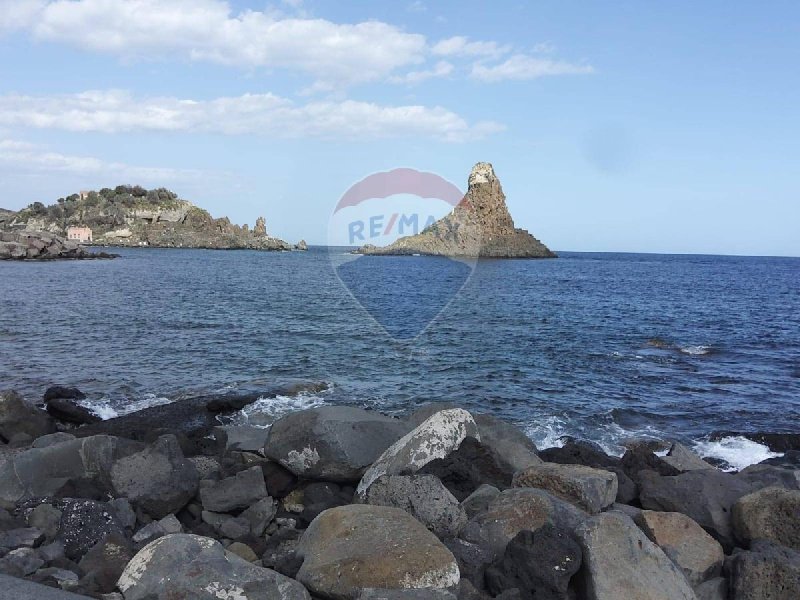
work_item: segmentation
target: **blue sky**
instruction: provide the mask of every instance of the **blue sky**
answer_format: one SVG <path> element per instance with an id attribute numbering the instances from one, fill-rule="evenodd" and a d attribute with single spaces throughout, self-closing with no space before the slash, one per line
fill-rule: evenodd
<path id="1" fill-rule="evenodd" d="M 463 187 L 474 162 L 491 161 L 503 183 L 514 220 L 556 250 L 675 252 L 800 255 L 800 5 L 796 2 L 495 2 L 221 2 L 217 0 L 6 0 L 0 6 L 0 207 L 18 209 L 36 200 L 48 202 L 75 191 L 127 183 L 168 187 L 212 212 L 243 224 L 265 215 L 269 232 L 286 239 L 325 243 L 329 217 L 337 200 L 351 184 L 373 172 L 404 166 L 433 171 Z"/>

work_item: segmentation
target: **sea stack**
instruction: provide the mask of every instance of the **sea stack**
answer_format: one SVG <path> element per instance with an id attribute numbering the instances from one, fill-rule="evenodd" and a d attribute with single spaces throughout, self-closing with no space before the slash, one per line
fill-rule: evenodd
<path id="1" fill-rule="evenodd" d="M 357 251 L 362 254 L 377 255 L 406 255 L 415 254 L 460 257 L 511 258 L 556 258 L 555 254 L 526 230 L 516 228 L 506 205 L 506 200 L 501 184 L 490 163 L 480 162 L 473 167 L 468 180 L 468 191 L 461 201 L 450 214 L 434 223 L 419 234 L 401 238 L 386 247 L 364 246 Z"/>

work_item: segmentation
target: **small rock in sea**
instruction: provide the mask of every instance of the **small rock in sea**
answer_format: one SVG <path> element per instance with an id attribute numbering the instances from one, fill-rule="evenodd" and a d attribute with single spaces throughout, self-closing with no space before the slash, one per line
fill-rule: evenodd
<path id="1" fill-rule="evenodd" d="M 614 473 L 607 471 L 579 465 L 565 465 L 553 463 L 542 463 L 537 465 L 533 465 L 514 475 L 513 483 L 515 487 L 532 487 L 546 490 L 590 513 L 595 514 L 612 504 L 617 496 L 617 478 Z"/>
<path id="2" fill-rule="evenodd" d="M 729 595 L 737 600 L 759 600 L 767 598 L 771 600 L 795 600 L 800 597 L 800 553 L 794 550 L 767 540 L 756 540 L 751 546 L 750 551 L 737 550 L 726 563 L 725 569 L 728 573 Z"/>
<path id="3" fill-rule="evenodd" d="M 87 408 L 70 399 L 62 398 L 54 398 L 46 401 L 46 409 L 48 413 L 56 419 L 63 422 L 77 425 L 81 425 L 99 422 L 103 420 L 96 414 Z"/>
<path id="4" fill-rule="evenodd" d="M 634 520 L 652 542 L 658 545 L 664 552 L 682 571 L 686 578 L 693 587 L 720 575 L 724 559 L 722 546 L 695 522 L 684 514 L 670 512 L 659 512 L 643 510 Z"/>
<path id="5" fill-rule="evenodd" d="M 126 600 L 148 600 L 152 598 L 191 598 L 195 600 L 218 600 L 222 598 L 235 598 L 239 600 L 310 600 L 310 595 L 301 584 L 274 571 L 256 566 L 227 551 L 221 544 L 211 539 L 188 534 L 174 534 L 157 539 L 140 550 L 127 565 L 117 583 Z"/>
<path id="6" fill-rule="evenodd" d="M 45 403 L 55 399 L 65 399 L 78 400 L 85 399 L 86 395 L 76 387 L 58 385 L 54 385 L 47 388 L 44 394 L 43 399 Z"/>
<path id="7" fill-rule="evenodd" d="M 304 559 L 296 578 L 315 594 L 333 598 L 353 598 L 362 588 L 390 589 L 423 587 L 443 589 L 454 588 L 459 582 L 459 568 L 451 552 L 425 527 L 403 510 L 389 507 L 362 505 L 350 505 L 326 510 L 314 520 L 301 538 L 297 553 Z"/>
<path id="8" fill-rule="evenodd" d="M 267 497 L 267 491 L 261 467 L 255 466 L 238 473 L 234 476 L 217 481 L 203 480 L 199 490 L 200 499 L 205 510 L 215 512 L 229 512 L 234 510 L 247 508 L 259 500 Z"/>
<path id="9" fill-rule="evenodd" d="M 735 538 L 748 546 L 754 539 L 764 539 L 771 540 L 800 552 L 800 491 L 771 487 L 751 493 L 740 498 L 733 506 L 732 515 Z"/>

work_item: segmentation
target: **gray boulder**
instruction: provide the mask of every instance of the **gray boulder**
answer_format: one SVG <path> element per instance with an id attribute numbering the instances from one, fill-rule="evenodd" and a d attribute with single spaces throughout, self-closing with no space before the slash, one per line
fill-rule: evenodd
<path id="1" fill-rule="evenodd" d="M 439 479 L 431 475 L 411 475 L 409 476 L 383 476 L 377 479 L 367 491 L 364 503 L 379 506 L 392 506 L 404 510 L 413 516 L 440 538 L 456 537 L 467 521 L 467 516 L 454 496 L 447 490 Z"/>
<path id="2" fill-rule="evenodd" d="M 13 391 L 0 392 L 0 442 L 8 443 L 15 434 L 25 433 L 34 439 L 55 431 L 55 425 L 53 421 L 46 413 L 35 406 L 25 401 L 20 395 Z"/>
<path id="3" fill-rule="evenodd" d="M 249 522 L 252 535 L 259 537 L 263 534 L 266 528 L 276 515 L 277 509 L 275 502 L 270 496 L 259 500 L 245 510 L 240 514 L 240 518 L 247 520 Z"/>
<path id="4" fill-rule="evenodd" d="M 39 545 L 44 539 L 44 534 L 42 530 L 33 527 L 8 530 L 10 531 L 0 532 L 0 547 L 6 548 L 12 550 L 23 547 L 33 547 Z"/>
<path id="5" fill-rule="evenodd" d="M 680 513 L 645 511 L 640 513 L 634 520 L 652 542 L 657 544 L 672 561 L 679 567 L 690 584 L 694 587 L 709 579 L 717 577 L 721 574 L 724 557 L 722 546 L 690 518 Z"/>
<path id="6" fill-rule="evenodd" d="M 543 489 L 574 504 L 580 508 L 590 513 L 597 513 L 614 503 L 617 495 L 617 475 L 611 472 L 580 465 L 575 465 L 551 463 L 542 463 L 537 465 L 533 465 L 518 473 L 514 476 L 513 485 L 517 487 L 530 487 Z"/>
<path id="7" fill-rule="evenodd" d="M 487 509 L 492 500 L 500 493 L 499 489 L 493 486 L 487 484 L 483 484 L 460 503 L 468 518 L 471 518 Z"/>
<path id="8" fill-rule="evenodd" d="M 217 481 L 204 480 L 200 488 L 199 496 L 204 509 L 215 512 L 228 512 L 249 507 L 256 502 L 267 497 L 267 491 L 262 470 L 258 465 L 237 473 L 234 476 Z"/>
<path id="9" fill-rule="evenodd" d="M 163 536 L 183 532 L 182 523 L 173 515 L 171 514 L 157 521 L 153 521 L 143 527 L 133 535 L 132 540 L 137 544 L 143 545 Z"/>
<path id="10" fill-rule="evenodd" d="M 44 561 L 39 557 L 34 549 L 25 547 L 10 551 L 0 559 L 0 574 L 10 575 L 14 577 L 24 577 L 32 574 L 44 565 Z"/>
<path id="11" fill-rule="evenodd" d="M 408 425 L 401 421 L 359 408 L 343 406 L 326 406 L 292 413 L 278 420 L 271 426 L 264 448 L 265 455 L 281 464 L 296 475 L 308 479 L 344 482 L 354 482 L 359 480 L 370 465 L 393 443 L 408 432 Z"/>
<path id="12" fill-rule="evenodd" d="M 662 460 L 677 470 L 681 472 L 700 470 L 718 470 L 714 466 L 704 461 L 701 457 L 685 446 L 679 443 L 674 443 L 666 456 L 661 457 Z"/>
<path id="13" fill-rule="evenodd" d="M 86 577 L 90 578 L 100 593 L 109 593 L 114 591 L 117 581 L 133 555 L 131 546 L 127 539 L 117 534 L 111 534 L 93 546 L 80 560 L 79 565 Z"/>
<path id="14" fill-rule="evenodd" d="M 175 598 L 190 598 L 194 600 L 311 600 L 308 592 L 298 583 L 274 571 L 253 565 L 236 555 L 226 551 L 222 545 L 211 539 L 189 534 L 175 534 L 159 538 L 141 549 L 126 566 L 117 584 L 127 600 L 169 600 Z"/>
<path id="15" fill-rule="evenodd" d="M 761 464 L 750 465 L 736 474 L 735 477 L 751 484 L 754 490 L 767 487 L 781 487 L 787 489 L 800 490 L 800 469 L 759 463 Z"/>
<path id="16" fill-rule="evenodd" d="M 444 458 L 457 449 L 466 437 L 472 437 L 480 441 L 477 426 L 472 416 L 464 409 L 451 409 L 435 413 L 384 451 L 367 470 L 360 481 L 356 492 L 362 499 L 370 485 L 382 475 L 396 475 L 413 474 L 432 461 Z"/>
<path id="17" fill-rule="evenodd" d="M 474 418 L 478 428 L 481 442 L 486 446 L 492 449 L 499 458 L 511 471 L 515 472 L 543 461 L 537 455 L 537 448 L 533 442 L 520 428 L 509 422 L 487 414 L 473 414 Z"/>
<path id="18" fill-rule="evenodd" d="M 473 517 L 462 531 L 461 536 L 465 541 L 478 545 L 493 561 L 502 556 L 510 540 L 523 530 L 536 531 L 548 523 L 560 530 L 571 531 L 588 517 L 586 513 L 567 502 L 543 490 L 531 488 L 513 488 L 502 492 L 493 499 L 486 510 Z"/>
<path id="19" fill-rule="evenodd" d="M 736 600 L 797 600 L 800 596 L 800 553 L 770 541 L 758 540 L 751 545 L 750 551 L 737 551 L 726 565 L 728 571 L 729 595 Z"/>
<path id="20" fill-rule="evenodd" d="M 170 434 L 159 437 L 151 446 L 114 462 L 110 470 L 110 481 L 115 496 L 125 497 L 135 506 L 140 508 L 152 517 L 159 519 L 171 513 L 175 513 L 188 503 L 195 494 L 198 486 L 198 475 L 194 464 L 185 458 L 176 437 Z"/>
<path id="21" fill-rule="evenodd" d="M 57 433 L 47 434 L 35 439 L 31 446 L 33 448 L 43 448 L 76 439 L 74 435 L 64 432 L 55 432 Z"/>
<path id="22" fill-rule="evenodd" d="M 107 503 L 81 499 L 65 499 L 59 503 L 58 507 L 62 512 L 61 522 L 57 539 L 63 544 L 66 557 L 75 561 L 79 560 L 90 548 L 110 535 L 114 534 L 124 538 L 124 531 L 117 519 L 114 511 Z"/>
<path id="23" fill-rule="evenodd" d="M 249 521 L 242 517 L 236 517 L 226 514 L 212 512 L 203 510 L 201 514 L 202 521 L 212 527 L 220 537 L 237 540 L 246 536 L 251 533 L 251 525 Z"/>
<path id="24" fill-rule="evenodd" d="M 227 425 L 214 428 L 213 433 L 221 450 L 226 451 L 242 451 L 258 453 L 262 452 L 269 433 L 269 429 L 264 427 L 259 427 L 248 425 Z"/>
<path id="25" fill-rule="evenodd" d="M 749 545 L 754 539 L 767 539 L 800 551 L 800 491 L 777 488 L 766 488 L 741 497 L 734 505 L 732 516 L 735 535 L 738 540 Z"/>
<path id="26" fill-rule="evenodd" d="M 588 600 L 695 600 L 695 595 L 681 572 L 663 552 L 644 535 L 627 516 L 621 513 L 611 512 L 591 517 L 576 529 L 576 535 L 583 552 L 583 565 L 581 572 Z"/>
<path id="27" fill-rule="evenodd" d="M 35 507 L 27 516 L 28 524 L 32 527 L 40 529 L 48 539 L 53 539 L 56 535 L 60 526 L 62 514 L 61 511 L 50 504 L 42 503 Z M 0 546 L 5 545 L 0 541 Z"/>
<path id="28" fill-rule="evenodd" d="M 316 595 L 333 599 L 355 599 L 363 589 L 454 588 L 459 584 L 459 568 L 451 552 L 429 531 L 418 521 L 402 510 L 390 507 L 363 505 L 348 505 L 327 510 L 318 516 L 310 525 L 301 539 L 297 551 L 303 562 L 296 578 Z"/>

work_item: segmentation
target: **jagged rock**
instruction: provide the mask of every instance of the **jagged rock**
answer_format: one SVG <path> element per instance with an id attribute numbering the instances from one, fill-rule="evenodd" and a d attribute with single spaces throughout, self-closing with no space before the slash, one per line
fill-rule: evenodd
<path id="1" fill-rule="evenodd" d="M 741 497 L 733 506 L 732 514 L 735 537 L 747 545 L 755 539 L 767 539 L 800 551 L 800 491 L 772 487 L 760 490 Z"/>
<path id="2" fill-rule="evenodd" d="M 62 514 L 58 536 L 58 540 L 63 543 L 66 557 L 72 560 L 79 560 L 90 548 L 110 535 L 114 534 L 124 538 L 124 532 L 116 517 L 115 513 L 107 503 L 81 499 L 65 499 L 59 503 L 58 507 Z"/>
<path id="3" fill-rule="evenodd" d="M 306 241 L 304 240 L 300 240 L 294 247 L 295 250 L 302 251 L 307 251 L 308 249 L 308 245 Z"/>
<path id="4" fill-rule="evenodd" d="M 53 420 L 43 411 L 25 401 L 20 395 L 13 391 L 0 392 L 0 443 L 8 443 L 14 434 L 25 433 L 34 439 L 53 432 L 55 428 Z"/>
<path id="5" fill-rule="evenodd" d="M 514 476 L 513 484 L 517 487 L 528 487 L 544 489 L 557 496 L 562 498 L 591 513 L 596 513 L 609 506 L 615 501 L 617 494 L 617 479 L 615 474 L 610 472 L 580 465 L 564 465 L 553 463 L 543 463 L 529 467 Z"/>
<path id="6" fill-rule="evenodd" d="M 118 587 L 123 593 L 126 600 L 167 600 L 171 598 L 190 598 L 194 600 L 219 600 L 223 598 L 241 600 L 311 600 L 308 592 L 298 583 L 274 571 L 253 565 L 231 552 L 226 552 L 222 545 L 211 539 L 189 534 L 173 534 L 158 539 L 141 549 L 127 565 L 118 582 Z"/>
<path id="7" fill-rule="evenodd" d="M 255 225 L 253 229 L 253 234 L 257 236 L 266 236 L 267 234 L 266 228 L 265 221 L 264 217 L 259 216 L 256 221 Z"/>
<path id="8" fill-rule="evenodd" d="M 440 538 L 456 537 L 467 521 L 467 517 L 457 500 L 445 487 L 439 479 L 432 475 L 412 475 L 408 476 L 381 476 L 367 489 L 365 503 L 380 506 L 392 506 L 404 510 L 413 516 Z"/>
<path id="9" fill-rule="evenodd" d="M 401 238 L 389 246 L 382 248 L 367 245 L 358 251 L 363 254 L 392 255 L 422 254 L 427 255 L 509 258 L 552 258 L 556 255 L 525 230 L 516 228 L 506 205 L 505 195 L 490 163 L 477 163 L 470 174 L 467 194 L 451 213 L 416 235 Z"/>
<path id="10" fill-rule="evenodd" d="M 247 520 L 250 525 L 250 530 L 253 535 L 258 537 L 262 535 L 267 526 L 276 515 L 277 509 L 274 500 L 268 496 L 259 500 L 242 512 L 240 517 Z"/>
<path id="11" fill-rule="evenodd" d="M 538 600 L 569 600 L 568 589 L 570 580 L 580 567 L 582 559 L 582 553 L 580 547 L 565 531 L 557 529 L 550 524 L 546 524 L 536 531 L 521 531 L 508 544 L 502 558 L 485 572 L 489 591 L 496 595 L 508 589 L 519 589 L 524 596 Z"/>
<path id="12" fill-rule="evenodd" d="M 118 256 L 105 253 L 91 253 L 87 251 L 77 243 L 47 232 L 30 229 L 5 231 L 0 240 L 0 260 L 38 260 L 71 259 L 112 258 Z"/>
<path id="13" fill-rule="evenodd" d="M 281 418 L 271 426 L 264 449 L 265 455 L 281 464 L 296 475 L 308 479 L 344 482 L 354 482 L 359 480 L 370 465 L 393 443 L 408 432 L 408 426 L 402 421 L 358 408 L 343 406 L 326 406 L 292 413 Z"/>
<path id="14" fill-rule="evenodd" d="M 670 512 L 679 512 L 690 517 L 714 537 L 727 551 L 734 547 L 734 542 L 731 515 L 732 506 L 739 498 L 753 491 L 753 485 L 728 473 L 710 470 L 691 471 L 675 476 L 661 476 L 653 472 L 640 472 L 640 498 L 643 509 Z"/>
<path id="15" fill-rule="evenodd" d="M 640 480 L 642 471 L 653 471 L 663 476 L 673 476 L 678 475 L 682 472 L 666 462 L 660 457 L 654 454 L 652 450 L 644 444 L 640 444 L 628 449 L 623 456 L 620 462 L 620 466 L 631 480 L 639 486 L 641 485 Z"/>
<path id="16" fill-rule="evenodd" d="M 370 485 L 381 475 L 392 475 L 413 474 L 433 460 L 444 458 L 457 449 L 466 437 L 472 437 L 480 441 L 477 426 L 471 414 L 462 409 L 450 409 L 436 413 L 398 440 L 383 452 L 367 470 L 358 485 L 356 493 L 362 499 Z"/>
<path id="17" fill-rule="evenodd" d="M 159 537 L 166 535 L 178 533 L 182 533 L 183 529 L 181 523 L 174 515 L 171 514 L 157 521 L 153 521 L 143 527 L 133 535 L 133 541 L 138 544 L 148 543 Z"/>
<path id="18" fill-rule="evenodd" d="M 459 582 L 459 568 L 451 552 L 425 527 L 403 510 L 389 507 L 362 505 L 350 505 L 326 510 L 314 520 L 301 538 L 297 553 L 304 559 L 296 578 L 314 593 L 327 598 L 353 599 L 364 588 L 392 589 L 421 588 L 453 589 Z"/>
<path id="19" fill-rule="evenodd" d="M 155 443 L 141 451 L 115 461 L 110 470 L 111 485 L 115 495 L 125 497 L 135 506 L 139 507 L 152 517 L 157 519 L 176 512 L 186 505 L 196 493 L 198 485 L 198 475 L 193 463 L 185 459 L 175 435 L 160 436 Z"/>
<path id="20" fill-rule="evenodd" d="M 593 516 L 577 528 L 576 535 L 583 552 L 583 565 L 582 572 L 587 600 L 691 600 L 695 600 L 695 595 L 681 572 L 663 552 L 644 535 L 626 515 L 611 512 Z"/>
<path id="21" fill-rule="evenodd" d="M 227 512 L 248 507 L 260 500 L 267 497 L 267 491 L 261 467 L 255 466 L 240 472 L 234 476 L 217 481 L 203 481 L 200 490 L 199 496 L 204 509 L 208 511 L 219 512 Z"/>
<path id="22" fill-rule="evenodd" d="M 652 542 L 658 545 L 664 552 L 681 570 L 691 585 L 695 587 L 707 580 L 720 575 L 724 559 L 722 546 L 691 519 L 683 514 L 671 512 L 657 512 L 644 510 L 634 520 Z"/>
<path id="23" fill-rule="evenodd" d="M 736 551 L 726 565 L 728 571 L 729 591 L 730 597 L 736 600 L 795 600 L 800 597 L 800 553 L 796 551 L 767 540 L 757 540 L 751 546 L 751 551 Z"/>
<path id="24" fill-rule="evenodd" d="M 247 536 L 251 531 L 250 521 L 242 517 L 236 517 L 226 514 L 212 512 L 205 510 L 200 514 L 203 522 L 211 526 L 216 533 L 223 537 L 236 540 Z"/>
<path id="25" fill-rule="evenodd" d="M 502 492 L 493 499 L 486 510 L 473 517 L 462 531 L 461 536 L 464 540 L 478 545 L 487 550 L 492 560 L 499 558 L 505 550 L 508 542 L 522 530 L 535 531 L 549 523 L 560 529 L 570 531 L 589 516 L 571 504 L 543 490 L 528 488 L 512 488 Z"/>
<path id="26" fill-rule="evenodd" d="M 483 484 L 471 494 L 461 502 L 461 506 L 464 510 L 468 518 L 471 518 L 483 511 L 487 509 L 492 500 L 500 493 L 499 489 L 493 486 L 487 484 Z"/>
<path id="27" fill-rule="evenodd" d="M 684 472 L 696 470 L 713 470 L 717 468 L 706 462 L 698 455 L 686 447 L 679 443 L 674 443 L 666 456 L 661 457 L 662 460 L 679 471 Z"/>

